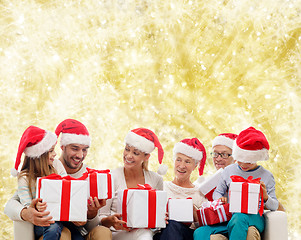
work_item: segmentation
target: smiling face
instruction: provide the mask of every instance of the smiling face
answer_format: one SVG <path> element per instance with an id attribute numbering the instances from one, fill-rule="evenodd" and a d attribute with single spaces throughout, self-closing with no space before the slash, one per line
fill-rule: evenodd
<path id="1" fill-rule="evenodd" d="M 135 170 L 142 169 L 143 164 L 147 165 L 147 162 L 150 156 L 150 154 L 147 154 L 143 152 L 132 146 L 129 146 L 128 143 L 125 147 L 123 154 L 124 166 L 126 169 L 130 169 Z"/>
<path id="2" fill-rule="evenodd" d="M 254 169 L 257 168 L 258 164 L 257 166 L 257 163 L 249 163 L 239 162 L 239 161 L 237 162 L 240 167 L 243 171 L 249 171 Z"/>
<path id="3" fill-rule="evenodd" d="M 56 153 L 54 149 L 55 147 L 55 143 L 51 148 L 48 153 L 48 163 L 49 165 L 53 165 L 54 159 L 56 155 Z"/>
<path id="4" fill-rule="evenodd" d="M 229 165 L 235 162 L 232 156 L 230 156 L 227 158 L 222 158 L 220 154 L 232 154 L 232 149 L 226 146 L 222 145 L 216 145 L 218 146 L 213 147 L 213 153 L 220 153 L 217 157 L 213 157 L 213 162 L 216 169 L 219 170 L 220 168 L 224 168 Z"/>
<path id="5" fill-rule="evenodd" d="M 175 178 L 176 178 L 181 181 L 189 180 L 192 172 L 197 166 L 195 160 L 181 153 L 177 153 L 175 157 L 174 166 Z"/>
<path id="6" fill-rule="evenodd" d="M 62 153 L 62 158 L 61 160 L 65 168 L 67 173 L 70 174 L 77 172 L 80 168 L 81 169 L 83 163 L 82 163 L 86 156 L 87 155 L 89 146 L 88 145 L 76 144 L 69 144 L 69 145 L 61 147 L 63 152 Z"/>

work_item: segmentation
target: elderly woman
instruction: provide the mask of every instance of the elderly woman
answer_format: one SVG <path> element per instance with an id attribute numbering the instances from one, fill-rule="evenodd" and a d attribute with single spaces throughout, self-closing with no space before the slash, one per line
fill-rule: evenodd
<path id="1" fill-rule="evenodd" d="M 193 201 L 194 207 L 194 221 L 197 222 L 196 208 L 199 208 L 205 200 L 205 198 L 200 192 L 197 186 L 192 183 L 190 177 L 193 170 L 199 166 L 199 175 L 202 175 L 206 159 L 206 152 L 204 147 L 200 141 L 196 137 L 191 139 L 185 139 L 175 144 L 173 151 L 174 155 L 174 170 L 175 178 L 170 182 L 164 182 L 163 190 L 167 192 L 168 198 L 176 198 L 185 199 L 191 197 Z M 154 240 L 165 240 L 169 239 L 176 240 L 189 240 L 193 239 L 194 223 L 189 225 L 179 222 L 173 220 L 169 220 L 166 228 L 161 231 L 154 236 Z"/>
<path id="2" fill-rule="evenodd" d="M 136 188 L 138 184 L 148 184 L 153 188 L 159 190 L 163 190 L 163 178 L 155 172 L 148 170 L 148 161 L 150 157 L 150 154 L 157 146 L 158 150 L 158 155 L 159 161 L 161 164 L 164 153 L 161 145 L 156 135 L 151 130 L 143 128 L 139 128 L 130 131 L 125 138 L 125 146 L 123 154 L 123 160 L 124 166 L 116 169 L 112 171 L 113 178 L 114 180 L 115 192 L 129 188 Z M 124 221 L 120 220 L 121 215 L 117 213 L 117 195 L 111 200 L 107 200 L 106 206 L 100 209 L 101 225 L 112 228 L 113 240 L 151 240 L 153 236 L 153 232 L 149 229 L 130 229 L 124 226 Z"/>

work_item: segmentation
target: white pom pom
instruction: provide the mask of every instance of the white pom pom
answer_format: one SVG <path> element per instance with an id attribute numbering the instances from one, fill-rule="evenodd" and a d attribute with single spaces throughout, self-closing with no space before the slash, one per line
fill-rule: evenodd
<path id="1" fill-rule="evenodd" d="M 11 174 L 13 177 L 17 177 L 18 175 L 18 171 L 14 168 L 11 169 Z"/>
<path id="2" fill-rule="evenodd" d="M 167 165 L 163 164 L 161 164 L 158 169 L 157 172 L 157 173 L 161 175 L 165 175 L 167 173 L 168 167 Z"/>

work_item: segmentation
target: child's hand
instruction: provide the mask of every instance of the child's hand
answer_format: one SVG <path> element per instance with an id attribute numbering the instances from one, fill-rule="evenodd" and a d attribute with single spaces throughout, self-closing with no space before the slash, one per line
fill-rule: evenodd
<path id="1" fill-rule="evenodd" d="M 263 190 L 263 199 L 265 203 L 268 199 L 268 196 L 266 188 L 266 186 L 263 181 L 260 181 L 260 184 Z"/>
<path id="2" fill-rule="evenodd" d="M 218 200 L 224 204 L 228 203 L 227 202 L 227 197 L 222 197 L 219 199 Z"/>
<path id="3" fill-rule="evenodd" d="M 168 223 L 169 217 L 169 213 L 167 211 L 165 214 L 165 221 L 167 225 Z"/>
<path id="4" fill-rule="evenodd" d="M 40 212 L 42 212 L 46 210 L 47 204 L 46 202 L 42 202 L 42 198 L 41 200 L 37 202 L 35 208 Z"/>

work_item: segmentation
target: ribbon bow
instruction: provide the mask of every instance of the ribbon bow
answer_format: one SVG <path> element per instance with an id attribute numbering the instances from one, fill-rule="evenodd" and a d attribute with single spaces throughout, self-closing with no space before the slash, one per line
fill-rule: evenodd
<path id="1" fill-rule="evenodd" d="M 230 176 L 233 182 L 242 182 L 243 184 L 243 189 L 245 185 L 246 186 L 250 183 L 260 184 L 260 182 L 261 178 L 259 178 L 253 179 L 253 176 L 250 176 L 246 179 L 243 178 L 243 177 L 236 175 L 232 175 L 234 176 Z M 259 212 L 260 216 L 262 216 L 264 209 L 263 191 L 261 184 L 260 187 L 260 194 L 261 202 Z M 242 199 L 243 204 L 247 204 L 247 201 L 243 201 Z"/>
<path id="2" fill-rule="evenodd" d="M 109 169 L 103 170 L 99 170 L 88 168 L 86 168 L 87 172 L 90 173 L 96 172 L 99 173 L 110 173 L 110 170 Z"/>
<path id="3" fill-rule="evenodd" d="M 220 206 L 224 204 L 218 199 L 218 200 L 204 202 L 202 205 L 202 207 L 206 208 L 210 208 L 211 207 L 215 210 Z"/>
<path id="4" fill-rule="evenodd" d="M 148 184 L 143 184 L 145 185 L 139 184 L 137 184 L 137 188 L 133 188 L 133 189 L 148 190 L 156 190 L 153 188 Z"/>
<path id="5" fill-rule="evenodd" d="M 243 178 L 243 177 L 236 175 L 231 176 L 229 177 L 231 178 L 233 182 L 240 182 L 253 183 L 260 184 L 260 182 L 261 178 L 259 178 L 253 179 L 253 176 L 250 176 L 246 179 Z"/>

